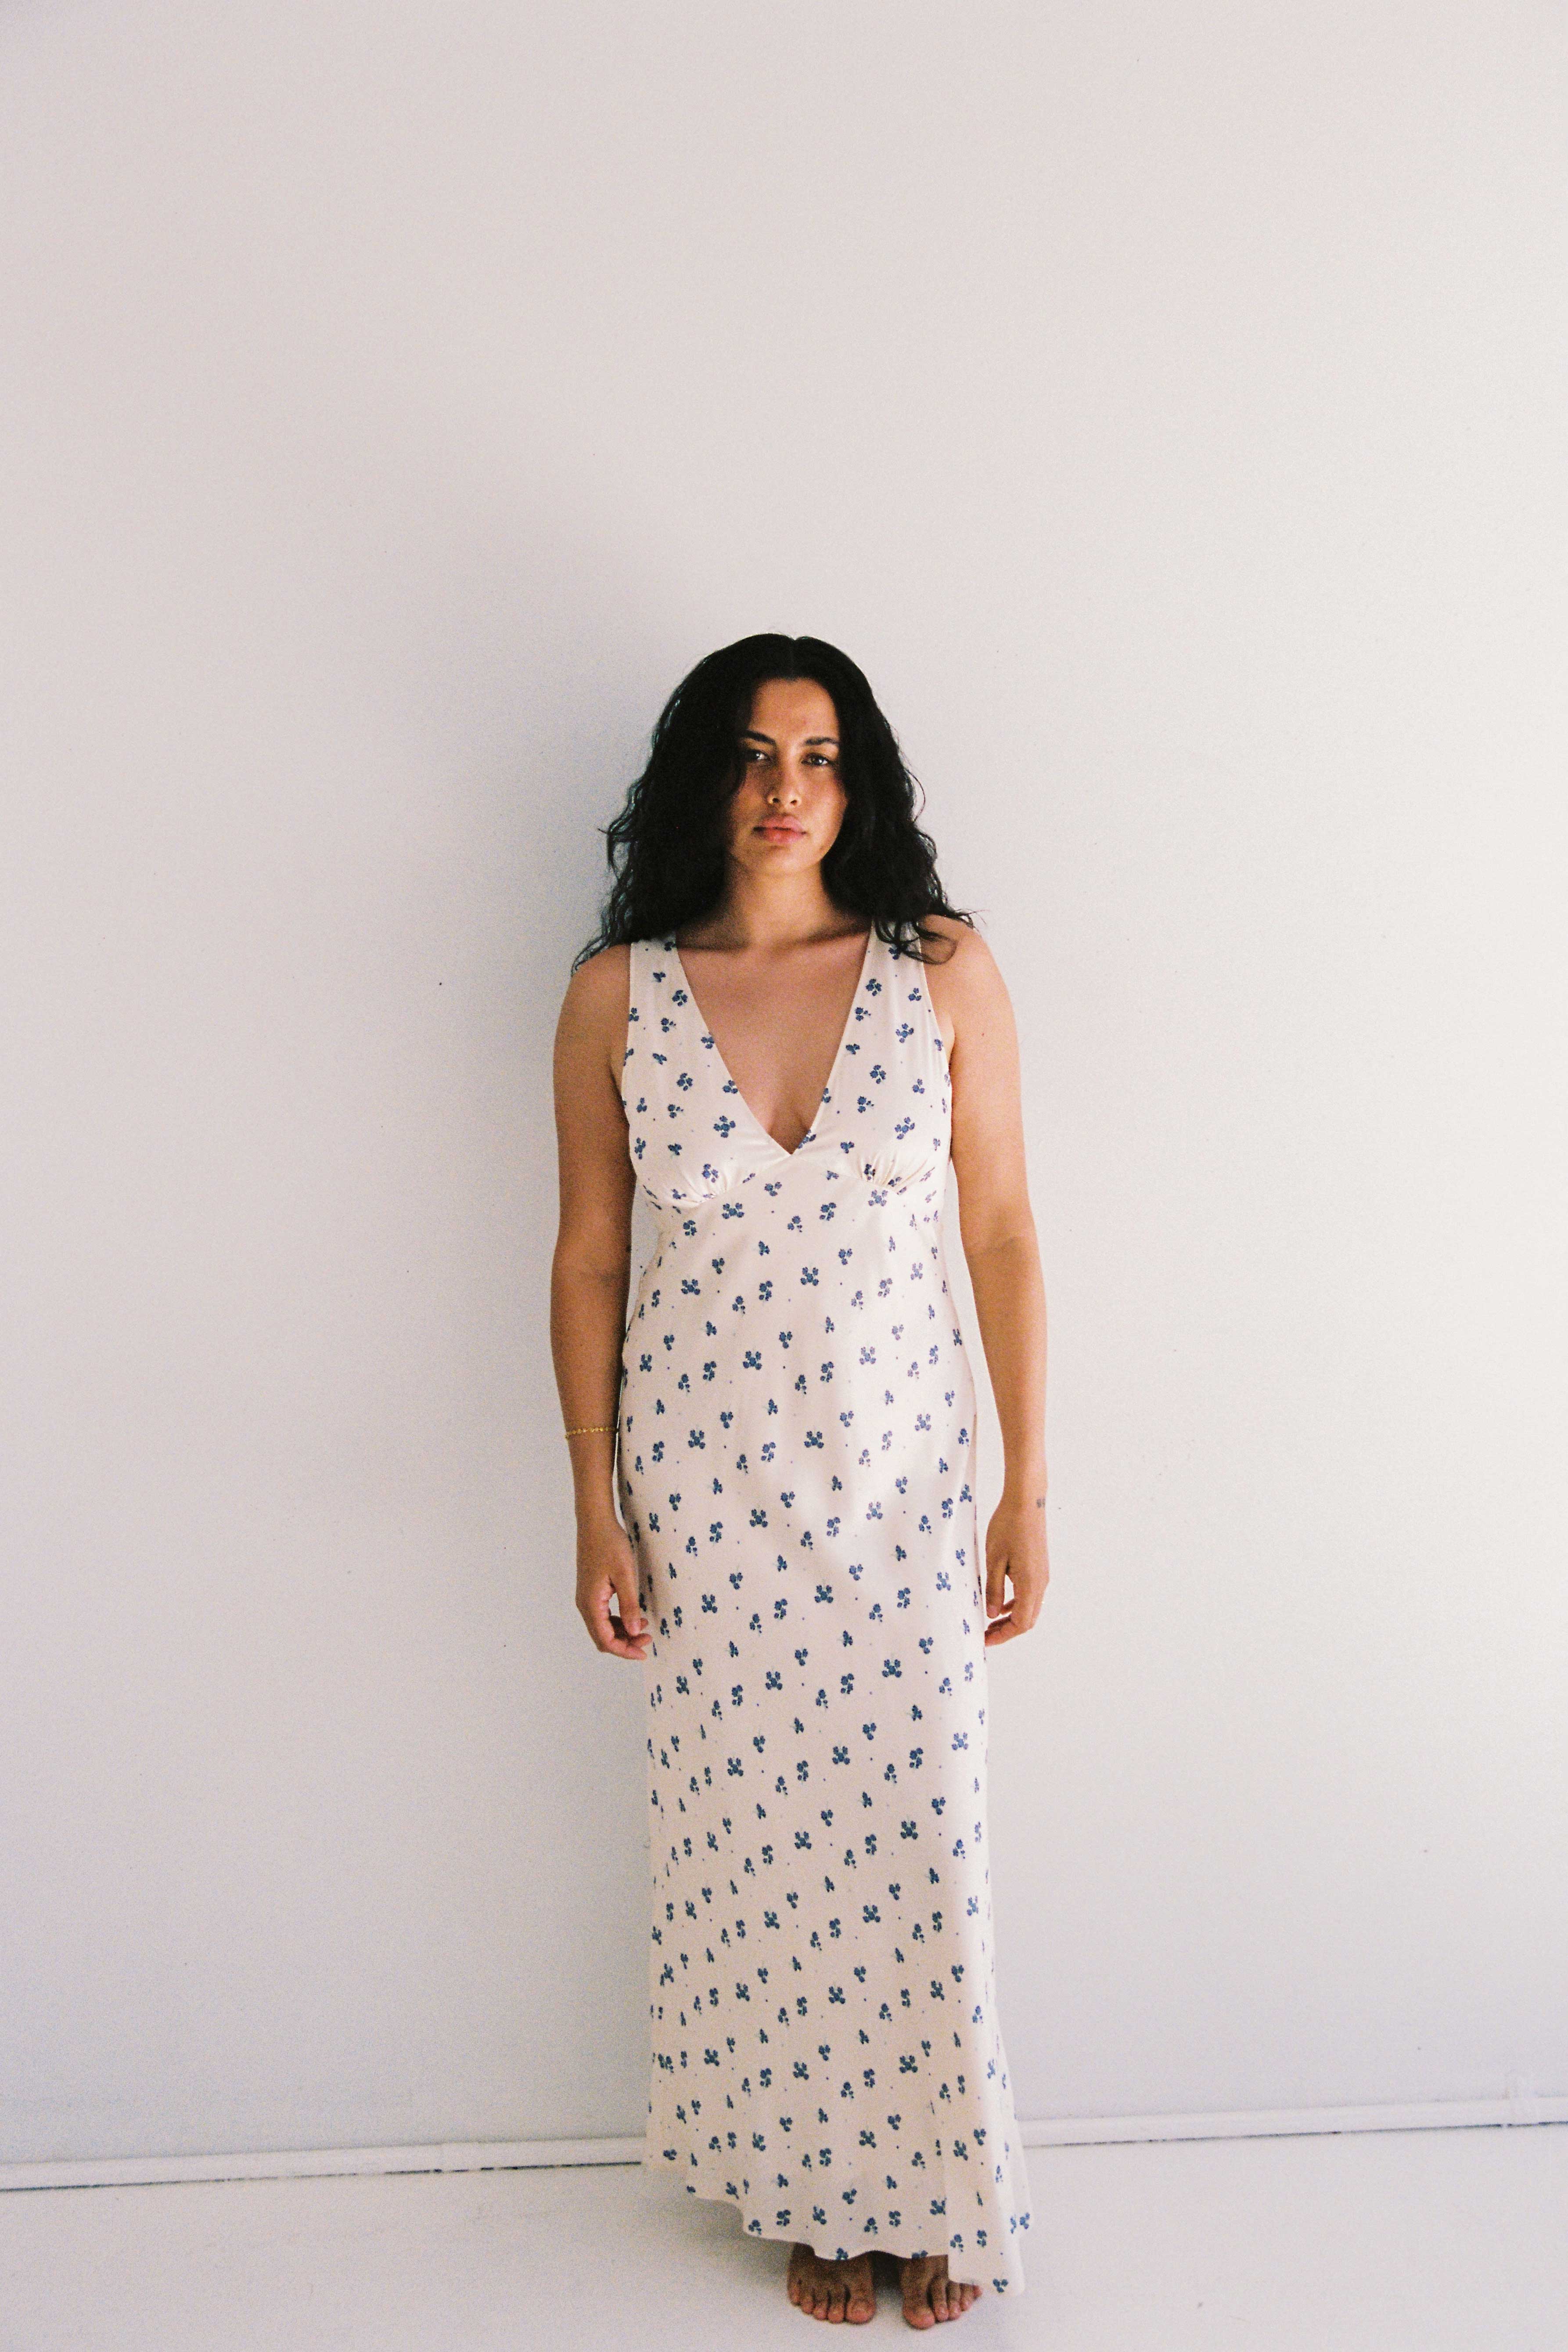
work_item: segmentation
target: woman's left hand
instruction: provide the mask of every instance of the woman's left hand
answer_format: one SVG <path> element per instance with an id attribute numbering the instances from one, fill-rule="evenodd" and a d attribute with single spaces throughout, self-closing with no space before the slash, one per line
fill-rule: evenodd
<path id="1" fill-rule="evenodd" d="M 987 1646 L 996 1645 L 1030 1631 L 1038 1620 L 1050 1578 L 1045 1517 L 1044 1485 L 1026 1495 L 1004 1494 L 989 1521 L 986 1531 L 986 1606 L 988 1623 L 984 1639 Z"/>

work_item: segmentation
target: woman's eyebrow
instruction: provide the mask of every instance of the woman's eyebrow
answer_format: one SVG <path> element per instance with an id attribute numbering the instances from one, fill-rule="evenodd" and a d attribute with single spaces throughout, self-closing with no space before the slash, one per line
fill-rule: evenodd
<path id="1" fill-rule="evenodd" d="M 777 749 L 776 740 L 761 731 L 749 728 L 741 731 L 740 740 L 758 742 Z M 817 735 L 801 739 L 802 744 L 807 746 L 828 745 L 838 747 L 838 739 L 831 735 Z"/>

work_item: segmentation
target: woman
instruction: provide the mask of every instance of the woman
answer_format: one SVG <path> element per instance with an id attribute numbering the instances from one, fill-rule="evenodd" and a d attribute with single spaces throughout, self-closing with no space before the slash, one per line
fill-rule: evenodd
<path id="1" fill-rule="evenodd" d="M 677 688 L 654 730 L 648 765 L 608 833 L 616 877 L 598 940 L 577 959 L 555 1049 L 561 1212 L 552 1284 L 552 1344 L 577 1496 L 577 1607 L 602 1653 L 645 1663 L 651 1812 L 653 2058 L 646 2158 L 698 2196 L 734 2201 L 750 2234 L 790 2240 L 789 2299 L 819 2319 L 870 2319 L 876 2252 L 898 2261 L 904 2316 L 917 2327 L 962 2315 L 983 2288 L 1019 2292 L 1029 2196 L 996 2010 L 986 1831 L 986 1650 L 1030 1630 L 1045 1592 L 1044 1294 L 1026 1184 L 1015 1028 L 1001 976 L 969 919 L 946 907 L 895 739 L 857 667 L 821 640 L 760 635 L 707 656 Z M 949 1155 L 957 1177 L 961 1234 L 1004 1440 L 1005 1482 L 979 1557 L 976 1527 L 973 1378 L 946 1279 L 939 1225 Z M 659 1216 L 659 1234 L 627 1323 L 630 1213 L 638 1182 Z"/>

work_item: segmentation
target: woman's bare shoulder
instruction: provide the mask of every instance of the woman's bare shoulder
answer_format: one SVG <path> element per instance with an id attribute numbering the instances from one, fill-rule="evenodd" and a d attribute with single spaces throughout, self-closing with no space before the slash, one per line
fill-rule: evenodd
<path id="1" fill-rule="evenodd" d="M 988 958 L 990 952 L 982 934 L 974 924 L 959 917 L 928 913 L 919 918 L 919 928 L 923 933 L 946 943 L 946 951 L 932 959 L 932 968 L 952 969 L 961 961 L 971 964 L 977 955 Z"/>
<path id="2" fill-rule="evenodd" d="M 567 991 L 567 997 L 590 1005 L 627 996 L 630 982 L 631 946 L 623 942 L 601 948 L 588 958 L 571 973 Z"/>
<path id="3" fill-rule="evenodd" d="M 956 917 L 931 915 L 921 918 L 921 929 L 940 942 L 925 965 L 933 999 L 939 1011 L 947 1006 L 984 1001 L 1002 988 L 1001 976 L 993 953 L 981 930 Z"/>
<path id="4" fill-rule="evenodd" d="M 577 1055 L 603 1055 L 613 1069 L 619 1069 L 624 1053 L 629 1010 L 631 950 L 622 942 L 595 951 L 570 974 L 561 1007 L 558 1033 L 562 1048 Z"/>
<path id="5" fill-rule="evenodd" d="M 926 967 L 926 987 L 931 994 L 931 1006 L 950 1055 L 968 1029 L 988 1024 L 1006 1000 L 1006 988 L 984 933 L 955 915 L 922 915 L 922 931 L 931 931 L 946 944 L 936 949 Z"/>

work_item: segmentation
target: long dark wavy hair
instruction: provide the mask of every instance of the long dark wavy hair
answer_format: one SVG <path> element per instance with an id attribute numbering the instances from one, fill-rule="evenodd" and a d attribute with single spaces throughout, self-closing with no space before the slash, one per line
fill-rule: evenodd
<path id="1" fill-rule="evenodd" d="M 886 943 L 928 962 L 924 949 L 941 935 L 920 929 L 924 917 L 940 915 L 972 924 L 972 915 L 948 906 L 936 872 L 935 844 L 916 823 L 916 783 L 862 671 L 842 651 L 815 637 L 761 633 L 706 656 L 674 688 L 652 733 L 648 761 L 605 833 L 612 879 L 596 935 L 574 958 L 572 970 L 608 946 L 673 934 L 709 912 L 722 898 L 727 866 L 723 812 L 742 774 L 739 744 L 758 686 L 772 680 L 812 679 L 827 691 L 836 709 L 840 743 L 839 776 L 848 796 L 839 834 L 821 864 L 822 885 L 836 906 L 870 922 Z"/>

